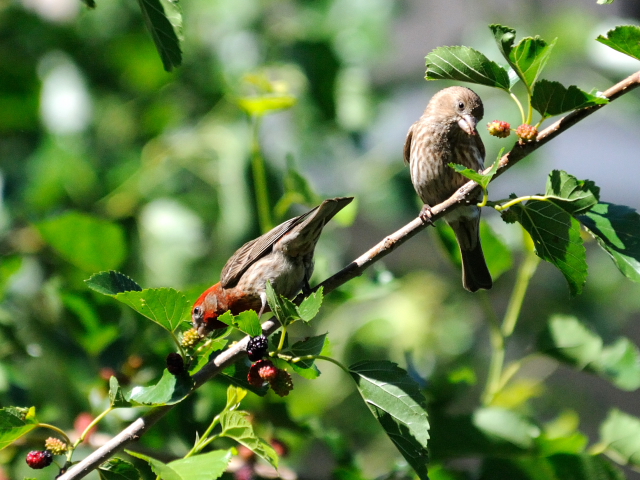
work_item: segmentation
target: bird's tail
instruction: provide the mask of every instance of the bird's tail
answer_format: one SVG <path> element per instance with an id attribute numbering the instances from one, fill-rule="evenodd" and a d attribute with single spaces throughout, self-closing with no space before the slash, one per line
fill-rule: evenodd
<path id="1" fill-rule="evenodd" d="M 472 217 L 458 217 L 455 221 L 451 221 L 450 224 L 454 231 L 460 247 L 462 263 L 462 280 L 464 288 L 471 292 L 474 292 L 480 289 L 490 289 L 492 286 L 492 278 L 486 263 L 479 236 L 479 215 Z"/>

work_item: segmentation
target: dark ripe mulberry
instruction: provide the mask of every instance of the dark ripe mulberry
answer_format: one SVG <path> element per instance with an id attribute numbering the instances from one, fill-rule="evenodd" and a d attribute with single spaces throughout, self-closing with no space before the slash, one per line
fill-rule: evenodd
<path id="1" fill-rule="evenodd" d="M 293 386 L 292 379 L 289 373 L 284 370 L 278 370 L 276 378 L 271 381 L 270 382 L 271 387 L 276 394 L 282 397 L 287 396 L 292 389 L 293 391 Z"/>
<path id="2" fill-rule="evenodd" d="M 246 349 L 249 359 L 253 362 L 257 361 L 267 355 L 268 351 L 268 340 L 266 336 L 260 335 L 261 336 L 252 337 L 249 341 Z"/>
<path id="3" fill-rule="evenodd" d="M 26 459 L 26 463 L 33 469 L 42 469 L 49 466 L 53 460 L 53 456 L 51 452 L 47 450 L 42 451 L 32 451 L 28 453 Z"/>
<path id="4" fill-rule="evenodd" d="M 182 374 L 184 371 L 184 361 L 181 355 L 175 352 L 171 352 L 166 359 L 167 370 L 172 374 L 176 376 Z"/>

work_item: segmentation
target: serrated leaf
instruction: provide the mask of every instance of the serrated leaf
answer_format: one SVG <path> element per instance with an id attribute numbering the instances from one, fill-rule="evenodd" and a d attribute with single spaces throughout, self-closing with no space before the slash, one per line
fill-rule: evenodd
<path id="1" fill-rule="evenodd" d="M 474 181 L 480 185 L 485 190 L 493 177 L 497 171 L 499 164 L 499 158 L 492 166 L 490 170 L 485 174 L 466 167 L 463 165 L 452 163 L 448 163 L 449 167 L 453 168 L 456 172 L 469 179 Z"/>
<path id="2" fill-rule="evenodd" d="M 312 356 L 319 355 L 322 351 L 325 345 L 327 333 L 321 335 L 315 336 L 304 339 L 293 344 L 286 353 L 294 357 Z M 316 359 L 310 359 L 308 360 L 303 360 L 295 363 L 303 368 L 310 368 L 314 363 Z"/>
<path id="3" fill-rule="evenodd" d="M 296 306 L 288 299 L 276 293 L 269 280 L 266 285 L 266 291 L 268 303 L 272 311 L 281 324 L 281 325 L 285 326 L 300 318 Z"/>
<path id="4" fill-rule="evenodd" d="M 558 82 L 541 79 L 534 86 L 532 98 L 532 105 L 543 117 L 547 117 L 557 115 L 581 108 L 605 104 L 610 101 L 606 98 L 588 93 L 580 89 L 576 86 L 572 85 L 567 88 Z"/>
<path id="5" fill-rule="evenodd" d="M 190 376 L 185 374 L 176 376 L 170 373 L 165 369 L 161 378 L 157 384 L 147 387 L 134 387 L 128 396 L 128 401 L 143 405 L 152 405 L 156 406 L 165 405 L 171 405 L 179 402 L 187 396 L 192 390 L 194 385 L 194 381 Z"/>
<path id="6" fill-rule="evenodd" d="M 193 375 L 203 368 L 211 359 L 211 356 L 215 353 L 220 351 L 227 345 L 228 341 L 225 337 L 229 335 L 232 329 L 228 328 L 222 332 L 218 338 L 208 340 L 208 345 L 202 350 L 198 352 L 198 362 L 190 370 L 190 374 Z"/>
<path id="7" fill-rule="evenodd" d="M 619 462 L 624 464 L 628 463 L 635 466 L 640 466 L 640 419 L 634 416 L 629 415 L 617 409 L 612 409 L 600 428 L 600 442 L 606 445 L 606 450 L 607 454 Z"/>
<path id="8" fill-rule="evenodd" d="M 234 326 L 243 332 L 253 337 L 257 336 L 262 335 L 262 329 L 259 318 L 257 314 L 254 310 L 247 310 L 234 317 Z"/>
<path id="9" fill-rule="evenodd" d="M 128 305 L 135 310 L 172 333 L 179 326 L 186 311 L 190 311 L 190 305 L 187 301 L 185 295 L 178 291 L 171 288 L 159 288 L 157 289 L 147 289 L 140 291 L 129 291 L 116 294 L 115 298 L 121 302 Z"/>
<path id="10" fill-rule="evenodd" d="M 247 390 L 237 387 L 233 385 L 229 385 L 227 389 L 227 402 L 224 410 L 232 410 L 237 408 L 240 404 L 247 394 Z"/>
<path id="11" fill-rule="evenodd" d="M 585 213 L 598 203 L 599 199 L 600 188 L 593 182 L 589 180 L 580 180 L 564 171 L 554 170 L 548 176 L 545 195 L 550 198 L 552 202 L 559 206 L 564 210 L 573 215 L 577 215 Z"/>
<path id="12" fill-rule="evenodd" d="M 584 215 L 578 217 L 579 221 L 583 224 L 591 235 L 596 239 L 598 243 L 611 257 L 621 273 L 634 282 L 640 282 L 640 215 L 630 207 L 602 202 L 594 206 Z"/>
<path id="13" fill-rule="evenodd" d="M 494 87 L 509 91 L 511 84 L 507 70 L 489 59 L 479 51 L 465 46 L 454 46 L 450 47 L 438 47 L 426 56 L 426 80 L 433 80 L 444 79 L 462 81 Z"/>
<path id="14" fill-rule="evenodd" d="M 322 304 L 324 298 L 323 293 L 323 287 L 320 287 L 317 291 L 313 293 L 303 300 L 297 308 L 298 313 L 300 317 L 303 321 L 308 322 L 312 320 L 318 313 Z"/>
<path id="15" fill-rule="evenodd" d="M 164 8 L 160 0 L 139 0 L 138 2 L 147 28 L 151 34 L 155 45 L 160 55 L 165 71 L 170 72 L 174 68 L 180 66 L 182 59 L 182 54 L 179 39 L 174 26 L 167 16 Z M 172 18 L 178 29 L 180 20 L 178 11 L 174 9 L 172 13 Z"/>
<path id="16" fill-rule="evenodd" d="M 242 444 L 271 464 L 274 468 L 278 468 L 278 456 L 273 447 L 257 437 L 248 418 L 249 414 L 243 411 L 233 410 L 235 411 L 223 411 L 220 415 L 220 422 L 222 429 L 220 436 L 231 438 Z"/>
<path id="17" fill-rule="evenodd" d="M 132 405 L 127 401 L 123 392 L 116 377 L 111 375 L 109 382 L 109 394 L 110 405 L 115 408 L 128 407 Z"/>
<path id="18" fill-rule="evenodd" d="M 126 246 L 124 232 L 121 226 L 103 219 L 78 212 L 69 212 L 58 217 L 38 223 L 37 227 L 44 240 L 63 258 L 79 268 L 88 272 L 113 269 L 121 265 L 126 256 Z"/>
<path id="19" fill-rule="evenodd" d="M 220 477 L 225 471 L 231 459 L 232 454 L 231 450 L 218 450 L 202 454 L 195 455 L 170 462 L 166 464 L 149 456 L 127 450 L 126 452 L 130 455 L 148 462 L 155 474 L 164 480 L 214 480 Z"/>
<path id="20" fill-rule="evenodd" d="M 540 433 L 540 429 L 526 417 L 513 411 L 495 407 L 489 407 L 476 410 L 473 415 L 473 424 L 480 430 L 488 435 L 513 444 L 521 448 L 526 449 L 530 448 L 534 445 L 534 440 Z"/>
<path id="21" fill-rule="evenodd" d="M 608 31 L 606 38 L 601 35 L 596 38 L 596 40 L 618 51 L 634 58 L 640 60 L 640 26 L 632 25 L 628 25 L 626 26 L 618 26 L 613 29 Z M 599 3 L 603 0 L 599 0 Z"/>
<path id="22" fill-rule="evenodd" d="M 274 112 L 291 108 L 297 103 L 296 97 L 289 95 L 270 94 L 251 97 L 242 97 L 237 100 L 238 105 L 251 116 L 260 117 Z"/>
<path id="23" fill-rule="evenodd" d="M 364 361 L 350 366 L 349 370 L 365 403 L 403 456 L 422 480 L 428 479 L 427 464 L 427 447 L 429 426 L 426 410 L 426 402 L 420 391 L 418 384 L 402 369 L 393 363 L 385 361 L 376 362 Z"/>
<path id="24" fill-rule="evenodd" d="M 99 466 L 98 471 L 100 480 L 140 480 L 140 472 L 130 463 L 118 458 L 111 458 Z"/>
<path id="25" fill-rule="evenodd" d="M 120 293 L 128 291 L 143 291 L 142 287 L 129 277 L 119 272 L 111 270 L 95 274 L 85 281 L 88 287 L 102 294 L 114 296 Z"/>
<path id="26" fill-rule="evenodd" d="M 541 258 L 553 264 L 561 271 L 568 283 L 571 296 L 580 295 L 587 276 L 586 252 L 580 232 L 580 223 L 568 213 L 550 201 L 531 200 L 525 204 L 519 203 L 510 208 L 517 216 L 517 220 L 531 236 L 535 246 L 536 254 Z"/>
<path id="27" fill-rule="evenodd" d="M 510 65 L 527 87 L 529 91 L 536 82 L 541 72 L 545 67 L 557 39 L 549 44 L 544 40 L 538 36 L 534 37 L 526 37 L 522 39 L 514 47 L 515 35 L 516 31 L 509 27 L 494 24 L 489 26 L 501 52 Z"/>
<path id="28" fill-rule="evenodd" d="M 27 408 L 8 407 L 0 409 L 0 450 L 5 448 L 37 427 L 38 422 L 35 416 L 35 407 Z"/>

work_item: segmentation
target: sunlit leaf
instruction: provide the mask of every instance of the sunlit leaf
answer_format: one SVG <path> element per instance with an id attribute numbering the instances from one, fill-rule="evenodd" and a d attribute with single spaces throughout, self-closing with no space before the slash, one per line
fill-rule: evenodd
<path id="1" fill-rule="evenodd" d="M 147 289 L 140 291 L 129 291 L 120 293 L 114 296 L 119 301 L 128 305 L 135 310 L 172 333 L 180 325 L 181 321 L 190 310 L 191 305 L 187 302 L 186 297 L 182 293 L 170 288 L 159 288 L 157 289 Z"/>
<path id="2" fill-rule="evenodd" d="M 626 26 L 618 26 L 613 29 L 608 31 L 606 37 L 601 35 L 596 38 L 596 40 L 616 50 L 634 58 L 640 60 L 640 26 L 634 25 L 628 25 Z M 602 0 L 598 0 L 598 4 L 602 2 Z M 610 0 L 605 3 L 609 3 L 614 0 Z"/>
<path id="3" fill-rule="evenodd" d="M 484 433 L 489 435 L 511 443 L 521 448 L 528 449 L 534 444 L 534 440 L 540 433 L 540 429 L 526 417 L 513 411 L 495 407 L 488 407 L 476 410 L 473 415 L 473 424 Z"/>
<path id="4" fill-rule="evenodd" d="M 264 441 L 257 437 L 248 418 L 249 414 L 242 411 L 235 410 L 231 411 L 225 411 L 220 414 L 220 422 L 222 429 L 220 436 L 231 438 L 244 445 L 276 468 L 278 467 L 278 456 L 273 447 Z"/>
<path id="5" fill-rule="evenodd" d="M 557 115 L 577 109 L 593 106 L 605 104 L 610 101 L 606 98 L 588 93 L 580 89 L 576 86 L 572 85 L 567 88 L 558 82 L 554 81 L 550 81 L 542 79 L 535 84 L 533 91 L 532 102 L 532 106 L 544 117 Z"/>
<path id="6" fill-rule="evenodd" d="M 169 463 L 165 463 L 140 453 L 127 450 L 128 454 L 148 462 L 155 474 L 164 480 L 214 480 L 220 477 L 225 471 L 231 459 L 232 454 L 231 450 L 217 450 L 210 452 L 199 454 L 173 461 Z"/>
<path id="7" fill-rule="evenodd" d="M 498 64 L 490 60 L 480 52 L 471 48 L 463 46 L 454 46 L 450 47 L 438 47 L 426 56 L 426 80 L 432 80 L 445 79 L 469 82 L 498 88 L 509 91 L 511 85 L 508 72 Z"/>
<path id="8" fill-rule="evenodd" d="M 629 415 L 617 409 L 612 409 L 600 428 L 600 442 L 606 446 L 606 453 L 615 460 L 624 464 L 628 463 L 635 466 L 640 466 L 640 419 L 634 416 Z"/>
<path id="9" fill-rule="evenodd" d="M 141 476 L 139 471 L 130 463 L 118 458 L 111 458 L 99 466 L 98 473 L 100 480 L 140 480 Z"/>
<path id="10" fill-rule="evenodd" d="M 548 176 L 545 195 L 550 198 L 552 202 L 559 206 L 564 210 L 573 215 L 583 214 L 598 203 L 600 188 L 593 182 L 589 180 L 579 180 L 575 177 L 563 171 L 553 170 Z"/>
<path id="11" fill-rule="evenodd" d="M 322 304 L 323 300 L 323 288 L 321 287 L 315 292 L 308 296 L 310 297 L 305 298 L 297 308 L 300 317 L 303 321 L 308 322 L 312 320 L 318 313 Z"/>
<path id="12" fill-rule="evenodd" d="M 295 105 L 297 101 L 296 97 L 289 95 L 270 94 L 266 95 L 251 97 L 242 97 L 237 100 L 238 105 L 250 115 L 259 117 L 273 112 L 290 108 Z"/>
<path id="13" fill-rule="evenodd" d="M 170 373 L 165 369 L 161 378 L 157 384 L 147 387 L 134 387 L 126 400 L 139 404 L 148 405 L 171 405 L 177 403 L 186 397 L 192 391 L 194 384 L 193 379 L 188 375 L 174 375 Z"/>
<path id="14" fill-rule="evenodd" d="M 243 332 L 253 337 L 257 336 L 262 335 L 262 329 L 259 318 L 257 314 L 254 310 L 248 310 L 241 313 L 234 318 L 234 326 Z"/>
<path id="15" fill-rule="evenodd" d="M 577 217 L 603 249 L 609 254 L 618 268 L 626 277 L 635 282 L 640 282 L 640 215 L 632 208 L 625 206 L 601 202 L 594 206 L 584 215 Z"/>
<path id="16" fill-rule="evenodd" d="M 96 291 L 105 295 L 115 295 L 122 292 L 131 291 L 142 291 L 142 287 L 130 278 L 127 276 L 119 272 L 111 270 L 95 274 L 85 281 L 88 287 Z"/>
<path id="17" fill-rule="evenodd" d="M 126 246 L 124 233 L 121 226 L 103 219 L 77 212 L 70 212 L 57 217 L 36 224 L 44 239 L 61 257 L 80 268 L 88 272 L 113 269 L 121 265 L 126 256 Z"/>
<path id="18" fill-rule="evenodd" d="M 288 299 L 276 293 L 269 280 L 266 285 L 266 291 L 268 303 L 272 311 L 281 324 L 286 326 L 290 323 L 300 318 L 296 306 Z"/>
<path id="19" fill-rule="evenodd" d="M 0 409 L 0 451 L 21 437 L 27 434 L 37 426 L 38 422 L 35 416 L 35 407 L 27 408 L 8 407 Z"/>
<path id="20" fill-rule="evenodd" d="M 179 30 L 181 22 L 181 17 L 177 9 L 177 5 L 167 4 L 167 8 L 172 8 L 171 17 L 172 23 L 166 13 L 161 1 L 159 0 L 138 0 L 143 16 L 147 28 L 151 34 L 154 42 L 163 62 L 164 69 L 168 72 L 181 65 L 182 59 L 182 54 L 176 28 Z"/>
<path id="21" fill-rule="evenodd" d="M 568 283 L 571 295 L 574 296 L 580 294 L 587 277 L 586 252 L 580 232 L 580 225 L 578 221 L 557 205 L 549 201 L 530 200 L 524 204 L 520 203 L 513 206 L 509 209 L 509 214 L 515 214 L 516 219 L 530 235 L 534 243 L 537 256 L 553 264 L 561 271 Z"/>
<path id="22" fill-rule="evenodd" d="M 494 24 L 489 26 L 492 32 L 500 50 L 503 55 L 513 69 L 523 81 L 529 90 L 536 82 L 541 72 L 545 67 L 556 41 L 556 40 L 549 44 L 544 40 L 538 36 L 534 37 L 526 37 L 522 39 L 514 47 L 515 35 L 515 30 L 509 27 Z"/>
<path id="23" fill-rule="evenodd" d="M 231 333 L 232 328 L 227 328 L 222 332 L 218 338 L 207 340 L 207 346 L 202 349 L 203 350 L 198 349 L 198 361 L 190 370 L 191 375 L 193 375 L 203 368 L 211 359 L 213 355 L 223 349 L 227 345 L 228 341 L 225 337 Z"/>
<path id="24" fill-rule="evenodd" d="M 378 362 L 364 361 L 348 367 L 351 374 L 363 399 L 373 414 L 405 459 L 422 480 L 426 480 L 428 476 L 427 469 L 427 444 L 429 437 L 429 424 L 426 411 L 426 401 L 422 394 L 418 385 L 405 371 L 392 362 L 382 361 Z"/>
<path id="25" fill-rule="evenodd" d="M 111 375 L 109 382 L 109 394 L 108 394 L 111 406 L 116 408 L 125 407 L 131 406 L 130 402 L 127 401 L 123 392 L 116 377 Z"/>

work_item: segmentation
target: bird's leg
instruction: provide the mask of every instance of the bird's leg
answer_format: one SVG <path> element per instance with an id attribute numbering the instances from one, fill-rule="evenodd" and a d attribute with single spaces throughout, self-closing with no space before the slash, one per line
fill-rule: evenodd
<path id="1" fill-rule="evenodd" d="M 430 225 L 434 223 L 432 221 L 431 219 L 433 214 L 431 208 L 428 204 L 424 204 L 419 214 L 419 217 L 423 223 L 426 223 Z"/>

